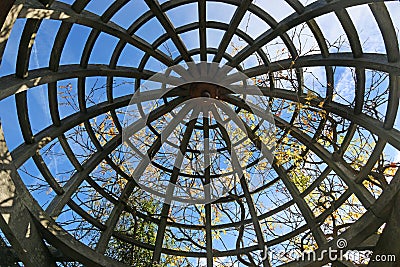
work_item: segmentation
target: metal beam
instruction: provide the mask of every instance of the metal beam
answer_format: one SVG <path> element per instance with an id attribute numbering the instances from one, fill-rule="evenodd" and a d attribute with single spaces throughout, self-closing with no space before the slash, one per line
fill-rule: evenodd
<path id="1" fill-rule="evenodd" d="M 63 208 L 68 202 L 73 194 L 79 186 L 95 167 L 106 157 L 115 149 L 121 144 L 122 140 L 122 135 L 120 134 L 110 140 L 103 148 L 103 149 L 97 152 L 89 158 L 86 161 L 83 165 L 83 170 L 75 173 L 68 181 L 63 188 L 64 193 L 55 197 L 50 203 L 45 211 L 52 217 L 57 217 L 61 213 Z M 170 102 L 166 105 L 161 106 L 150 113 L 148 118 L 147 123 L 150 123 L 157 119 L 160 116 L 167 113 L 185 100 L 185 98 L 177 98 Z M 137 121 L 136 125 L 137 124 L 144 123 L 141 121 Z"/>
<path id="2" fill-rule="evenodd" d="M 171 199 L 167 199 L 173 197 L 175 186 L 177 182 L 179 176 L 180 168 L 184 159 L 194 128 L 198 118 L 199 110 L 195 109 L 192 113 L 190 122 L 188 122 L 180 144 L 179 149 L 180 153 L 177 154 L 175 159 L 173 171 L 170 177 L 168 188 L 166 194 L 166 198 L 164 203 L 162 209 L 160 217 L 160 223 L 158 226 L 156 238 L 155 243 L 155 248 L 153 253 L 152 262 L 160 262 L 163 244 L 168 219 L 168 215 L 171 207 Z"/>
<path id="3" fill-rule="evenodd" d="M 206 51 L 207 47 L 207 38 L 206 29 L 207 31 L 206 24 L 206 0 L 199 0 L 198 3 L 198 7 L 199 25 L 198 27 L 199 31 L 199 35 L 200 45 L 199 43 L 200 49 L 200 58 L 203 62 L 207 61 L 207 55 Z"/>
<path id="4" fill-rule="evenodd" d="M 138 185 L 136 181 L 142 176 L 147 167 L 169 137 L 179 124 L 181 124 L 188 112 L 191 110 L 185 105 L 174 117 L 169 123 L 168 125 L 157 138 L 152 145 L 147 151 L 144 155 L 140 155 L 143 157 L 138 165 L 134 170 L 132 174 L 133 179 L 129 180 L 125 186 L 120 196 L 120 199 L 113 209 L 106 224 L 107 228 L 102 234 L 100 238 L 96 247 L 96 251 L 103 253 L 105 252 L 108 243 L 114 231 L 122 212 L 123 212 L 127 202 L 133 191 Z"/>
<path id="5" fill-rule="evenodd" d="M 395 267 L 399 265 L 400 255 L 400 198 L 398 194 L 395 198 L 391 206 L 391 213 L 386 223 L 386 225 L 377 243 L 375 248 L 373 250 L 373 254 L 368 265 L 370 267 L 378 267 L 382 266 L 389 267 Z M 392 257 L 392 259 L 385 262 L 383 260 L 381 257 Z M 382 262 L 378 261 L 382 260 Z"/>
<path id="6" fill-rule="evenodd" d="M 91 65 L 88 65 L 87 68 L 83 68 L 78 65 L 67 65 L 61 66 L 57 72 L 53 72 L 47 68 L 38 69 L 30 71 L 28 76 L 24 79 L 18 78 L 13 75 L 4 76 L 0 78 L 0 100 L 1 100 L 10 96 L 40 85 L 73 78 L 97 76 L 111 76 L 146 79 L 155 74 L 154 72 L 146 71 L 139 72 L 136 68 L 126 67 L 111 68 L 105 65 L 95 64 Z"/>
<path id="7" fill-rule="evenodd" d="M 177 33 L 172 23 L 167 16 L 161 9 L 160 4 L 159 6 L 158 1 L 152 0 L 145 0 L 146 3 L 152 12 L 157 18 L 158 20 L 166 31 L 169 36 L 184 59 L 187 62 L 192 62 L 193 60 L 189 55 L 186 46 Z"/>
<path id="8" fill-rule="evenodd" d="M 352 6 L 371 3 L 371 0 L 350 0 L 346 1 L 338 0 L 330 1 L 328 2 L 324 0 L 318 0 L 305 7 L 304 11 L 300 14 L 296 13 L 290 15 L 284 19 L 274 28 L 267 31 L 257 38 L 254 45 L 245 47 L 244 49 L 237 54 L 229 65 L 234 67 L 240 64 L 244 60 L 256 51 L 269 42 L 296 26 L 306 22 L 312 19 L 331 12 Z M 381 1 L 375 1 L 378 2 L 383 2 Z"/>
<path id="9" fill-rule="evenodd" d="M 356 182 L 356 176 L 349 168 L 344 162 L 338 162 L 333 158 L 332 154 L 328 151 L 321 145 L 317 143 L 299 129 L 280 118 L 275 115 L 275 123 L 277 127 L 284 129 L 289 128 L 290 130 L 290 134 L 316 154 L 320 158 L 329 166 L 334 170 L 337 175 L 343 179 L 349 187 L 356 195 L 364 206 L 364 207 L 368 208 L 374 203 L 375 199 L 371 194 L 365 187 L 361 185 Z M 263 114 L 263 110 L 254 105 L 250 106 L 241 101 L 237 97 L 233 96 L 224 96 L 223 100 L 224 100 L 238 107 L 241 107 L 249 112 L 259 114 Z"/>
<path id="10" fill-rule="evenodd" d="M 5 0 L 0 2 L 0 10 L 3 10 L 0 14 L 0 65 L 1 65 L 6 45 L 12 29 L 16 20 L 17 20 L 19 13 L 22 10 L 25 0 L 17 0 L 19 1 L 11 0 Z"/>
<path id="11" fill-rule="evenodd" d="M 229 28 L 226 30 L 220 43 L 218 48 L 218 52 L 215 56 L 213 60 L 213 62 L 220 62 L 222 58 L 224 52 L 227 50 L 228 46 L 232 39 L 235 32 L 252 2 L 252 0 L 245 0 L 241 2 L 240 6 L 236 9 L 234 14 L 229 24 Z"/>
<path id="12" fill-rule="evenodd" d="M 251 194 L 249 188 L 248 183 L 245 177 L 238 157 L 231 144 L 231 140 L 229 135 L 227 131 L 224 126 L 220 124 L 223 120 L 218 112 L 215 107 L 211 107 L 212 113 L 217 122 L 217 126 L 221 134 L 224 141 L 229 154 L 231 157 L 231 164 L 234 170 L 234 176 L 235 174 L 239 177 L 241 186 L 245 198 L 251 218 L 252 223 L 256 234 L 257 242 L 257 246 L 261 253 L 263 259 L 262 263 L 264 267 L 271 267 L 269 260 L 268 255 L 265 255 L 266 251 L 266 244 L 259 220 L 255 205 Z M 230 111 L 223 110 L 228 116 Z M 234 120 L 235 116 L 230 118 Z M 239 127 L 240 123 L 236 123 Z"/>
<path id="13" fill-rule="evenodd" d="M 352 53 L 332 53 L 327 57 L 325 58 L 321 55 L 316 55 L 302 56 L 295 60 L 289 59 L 273 62 L 268 66 L 259 66 L 245 70 L 244 73 L 249 77 L 253 77 L 270 72 L 276 72 L 282 70 L 304 67 L 325 66 L 335 66 L 352 67 L 375 70 L 390 73 L 396 75 L 400 75 L 400 62 L 394 63 L 388 62 L 388 57 L 384 54 L 365 53 L 360 57 L 355 59 Z"/>
<path id="14" fill-rule="evenodd" d="M 25 197 L 14 183 L 15 178 L 18 174 L 6 144 L 2 128 L 0 123 L 0 211 L 0 226 L 3 232 L 13 247 L 15 252 L 18 257 L 25 265 L 34 267 L 51 266 L 56 266 L 55 261 L 51 256 L 34 221 L 25 205 L 26 201 L 35 201 Z"/>
<path id="15" fill-rule="evenodd" d="M 96 29 L 109 34 L 144 51 L 163 63 L 168 66 L 171 64 L 171 59 L 161 51 L 152 49 L 151 45 L 144 40 L 134 35 L 127 34 L 126 30 L 114 23 L 110 22 L 103 22 L 100 16 L 97 15 L 88 11 L 83 11 L 79 14 L 74 11 L 70 5 L 60 2 L 56 2 L 49 8 L 45 8 L 38 6 L 26 6 L 19 15 L 22 18 L 30 18 L 38 20 L 47 19 L 60 20 L 65 21 L 70 23 L 74 23 L 90 27 L 91 28 Z"/>

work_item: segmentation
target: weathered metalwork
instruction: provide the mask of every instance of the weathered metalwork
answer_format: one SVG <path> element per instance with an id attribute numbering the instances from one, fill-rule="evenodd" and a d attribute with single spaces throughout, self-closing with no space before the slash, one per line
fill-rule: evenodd
<path id="1" fill-rule="evenodd" d="M 398 124 L 400 89 L 400 57 L 398 35 L 387 7 L 397 1 L 371 0 L 317 0 L 303 6 L 304 0 L 280 0 L 292 9 L 292 13 L 279 21 L 253 1 L 228 0 L 216 1 L 173 0 L 169 1 L 143 0 L 148 8 L 126 28 L 112 19 L 129 4 L 129 0 L 111 1 L 101 14 L 88 9 L 91 0 L 60 1 L 44 0 L 0 0 L 0 63 L 4 63 L 8 45 L 16 46 L 15 72 L 0 77 L 0 101 L 14 98 L 20 134 L 23 142 L 9 153 L 0 127 L 0 223 L 2 235 L 0 241 L 0 258 L 11 264 L 17 260 L 28 266 L 54 266 L 58 263 L 79 262 L 87 266 L 128 266 L 107 254 L 112 239 L 152 252 L 151 260 L 157 263 L 172 255 L 194 260 L 205 259 L 202 266 L 213 267 L 217 258 L 230 257 L 235 264 L 254 266 L 256 256 L 265 257 L 258 263 L 266 267 L 285 262 L 284 266 L 320 266 L 331 262 L 324 250 L 337 247 L 339 239 L 347 240 L 345 250 L 370 249 L 376 254 L 391 253 L 400 259 L 398 222 L 399 218 L 400 162 L 395 157 L 400 151 L 400 133 Z M 170 203 L 161 203 L 152 214 L 140 209 L 131 198 L 139 187 L 118 156 L 122 141 L 121 109 L 128 106 L 135 90 L 139 90 L 140 84 L 157 73 L 148 66 L 154 61 L 165 67 L 206 60 L 228 65 L 254 79 L 273 111 L 277 133 L 277 153 L 267 180 L 255 190 L 250 190 L 244 175 L 240 179 L 241 192 L 232 193 L 199 208 L 184 207 L 179 211 Z M 349 13 L 350 8 L 363 5 L 368 8 L 382 38 L 384 51 L 372 52 L 364 48 L 358 29 Z M 196 151 L 190 144 L 190 137 L 199 127 L 207 141 L 216 128 L 220 134 L 219 141 L 227 145 L 220 152 L 231 154 L 231 141 L 223 126 L 204 119 L 200 126 L 194 121 L 187 122 L 178 147 L 183 155 Z M 59 24 L 49 51 L 47 67 L 32 68 L 32 50 L 44 21 L 50 20 Z M 267 257 L 265 248 L 282 248 L 290 243 L 298 249 L 314 249 L 321 261 L 274 261 Z M 164 104 L 151 112 L 147 126 L 173 111 L 193 95 L 183 86 L 170 91 L 164 98 Z M 88 28 L 79 62 L 62 65 L 62 58 L 67 41 L 76 26 Z M 51 124 L 38 130 L 33 119 L 35 107 L 28 100 L 38 86 L 45 86 Z M 155 239 L 151 242 L 144 242 L 118 228 L 124 215 L 155 226 Z M 334 16 L 342 27 L 348 50 L 337 47 L 326 39 L 318 18 L 327 14 Z M 44 205 L 18 172 L 23 172 L 25 163 L 35 167 L 44 185 L 51 191 Z M 66 180 L 52 170 L 43 151 L 55 145 L 59 145 L 65 160 L 73 169 Z M 202 178 L 208 183 L 220 174 L 207 167 L 203 174 L 195 173 L 188 174 L 176 167 L 153 163 L 154 167 L 169 177 L 170 182 L 176 183 L 180 176 Z M 228 90 L 221 90 L 217 98 L 215 92 L 206 94 L 251 114 L 265 112 L 256 105 L 250 106 Z M 64 117 L 60 95 L 64 81 L 76 80 L 76 108 Z M 112 52 L 108 64 L 92 62 L 91 58 L 96 45 L 104 34 L 116 40 L 113 48 L 104 47 Z M 229 22 L 207 20 L 208 4 L 218 2 L 234 8 L 235 12 Z M 74 214 L 95 233 L 94 243 L 78 238 L 65 216 L 67 212 Z M 191 5 L 197 8 L 196 21 L 175 27 L 167 13 Z M 307 28 L 318 46 L 312 51 L 302 52 L 293 30 L 297 27 Z M 339 68 L 350 69 L 352 73 L 350 99 L 336 90 Z M 91 101 L 87 89 L 90 77 L 105 78 L 104 95 L 101 101 Z M 86 186 L 96 194 L 95 200 L 107 206 L 100 213 L 95 206 L 79 204 L 77 194 Z M 239 24 L 253 15 L 270 27 L 255 37 Z M 92 174 L 100 167 L 124 182 L 113 182 L 119 191 L 112 192 Z M 164 31 L 151 42 L 140 36 L 140 29 L 156 19 Z M 322 68 L 324 79 L 316 93 L 305 83 L 313 67 Z M 217 248 L 215 237 L 219 231 L 232 232 L 234 247 Z M 138 52 L 137 64 L 119 65 L 126 47 L 135 48 Z M 267 48 L 276 38 L 284 48 L 285 57 L 273 58 Z M 75 148 L 71 132 L 78 129 L 88 145 L 88 151 Z M 103 134 L 95 122 L 108 115 L 113 134 Z M 24 21 L 17 44 L 7 43 L 17 21 Z M 218 47 L 209 47 L 209 30 L 223 31 Z M 248 125 L 249 142 L 259 149 L 259 138 L 255 125 Z M 118 78 L 129 80 L 131 90 L 116 96 Z M 191 48 L 181 36 L 194 31 L 198 34 L 198 45 Z M 151 160 L 161 147 L 160 136 L 148 149 Z M 235 52 L 229 51 L 235 36 L 246 44 Z M 275 189 L 284 200 L 276 198 L 269 209 L 265 208 L 267 198 L 272 201 L 273 195 Z M 333 266 L 356 266 L 349 261 L 341 259 L 333 262 Z M 144 98 L 152 99 L 157 91 L 142 92 Z M 177 55 L 164 48 L 168 42 L 176 48 Z M 223 222 L 215 221 L 216 214 L 225 213 Z M 249 68 L 243 62 L 258 59 Z M 192 219 L 179 213 L 197 213 Z M 174 163 L 181 165 L 184 159 L 177 156 Z M 273 223 L 281 225 L 281 232 L 275 231 Z M 380 86 L 386 87 L 383 93 L 375 88 Z M 393 261 L 384 266 L 399 266 Z M 284 157 L 287 151 L 297 155 Z M 246 233 L 249 240 L 246 245 L 243 237 Z M 307 177 L 300 181 L 301 172 Z M 235 78 L 236 73 L 229 73 L 230 77 Z M 379 266 L 371 261 L 369 266 Z M 236 210 L 234 214 L 225 211 Z"/>

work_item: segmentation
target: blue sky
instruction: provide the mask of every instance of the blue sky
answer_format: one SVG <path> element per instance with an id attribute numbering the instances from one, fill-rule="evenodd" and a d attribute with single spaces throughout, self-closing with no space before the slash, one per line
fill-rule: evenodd
<path id="1" fill-rule="evenodd" d="M 358 31 L 365 52 L 385 53 L 384 42 L 371 12 L 367 6 L 361 6 L 348 9 Z M 53 42 L 61 23 L 57 21 L 45 20 L 42 24 L 33 47 L 29 69 L 47 68 Z M 43 85 L 28 90 L 28 105 L 34 134 L 52 124 L 47 102 L 47 86 Z M 22 136 L 19 129 L 14 97 L 10 97 L 0 102 L 0 116 L 8 145 L 11 151 L 23 142 Z M 87 38 L 91 29 L 75 24 L 68 38 L 61 57 L 61 64 L 78 64 Z M 18 19 L 12 31 L 0 69 L 0 77 L 14 73 L 18 48 L 19 39 L 25 23 L 25 19 Z M 132 22 L 149 9 L 143 0 L 132 0 L 112 18 L 112 21 L 125 28 L 129 27 Z M 95 46 L 89 63 L 108 64 L 113 50 L 118 41 L 115 37 L 102 33 Z M 191 4 L 185 7 L 180 7 L 166 12 L 173 24 L 177 27 L 193 22 L 198 19 L 196 4 Z M 328 41 L 332 42 L 345 32 L 333 14 L 327 14 L 316 19 Z M 350 98 L 354 95 L 352 78 L 350 68 L 339 68 L 336 73 L 336 83 L 335 91 L 346 98 Z M 210 2 L 207 6 L 207 19 L 229 23 L 236 8 L 226 4 Z M 275 0 L 273 4 L 265 0 L 257 0 L 253 2 L 272 14 L 275 19 L 280 21 L 294 11 L 282 0 Z M 246 15 L 239 27 L 243 32 L 247 30 L 250 35 L 256 37 L 270 27 L 253 15 Z M 143 26 L 136 34 L 145 40 L 151 42 L 164 32 L 160 23 L 153 19 Z M 137 66 L 143 53 L 129 44 L 124 50 L 118 62 L 122 66 Z M 86 9 L 100 15 L 110 4 L 110 0 L 92 0 Z M 396 2 L 386 3 L 396 28 L 400 30 L 400 3 Z M 198 47 L 198 30 L 181 35 L 181 37 L 189 49 Z M 48 163 L 54 173 L 59 173 L 71 168 L 71 164 L 66 161 L 59 161 L 55 158 Z M 218 30 L 208 30 L 208 46 L 217 48 L 224 32 Z M 316 79 L 323 83 L 325 76 L 324 68 L 312 68 L 313 75 L 306 75 L 306 83 L 311 85 Z M 315 40 L 307 35 L 309 30 L 305 29 L 305 35 L 298 40 L 304 44 L 303 51 L 308 51 L 315 46 Z M 272 54 L 284 48 L 277 39 L 272 47 L 264 48 Z M 91 88 L 96 82 L 100 85 L 105 83 L 104 78 L 89 78 L 86 87 Z M 400 153 L 388 146 L 387 151 L 394 161 L 400 161 Z M 157 71 L 163 69 L 157 61 L 148 63 L 147 68 Z M 70 83 L 76 91 L 76 79 L 59 81 L 58 85 L 65 86 Z M 171 41 L 166 42 L 173 56 L 178 55 L 177 50 Z M 35 175 L 41 176 L 30 160 L 26 166 Z M 129 85 L 116 89 L 117 94 L 125 95 L 125 90 L 129 90 Z M 62 117 L 72 114 L 73 110 L 66 108 L 61 108 Z M 96 97 L 99 101 L 104 99 L 104 93 L 99 92 Z M 395 122 L 395 128 L 400 129 L 400 115 Z M 245 45 L 235 37 L 234 41 L 239 46 Z M 247 66 L 255 65 L 255 60 L 248 60 Z M 167 52 L 166 46 L 161 46 L 160 50 Z M 344 46 L 342 52 L 350 51 L 348 47 Z M 61 1 L 70 4 L 75 1 L 69 0 Z M 314 2 L 302 0 L 303 4 Z M 296 30 L 292 29 L 289 34 Z"/>

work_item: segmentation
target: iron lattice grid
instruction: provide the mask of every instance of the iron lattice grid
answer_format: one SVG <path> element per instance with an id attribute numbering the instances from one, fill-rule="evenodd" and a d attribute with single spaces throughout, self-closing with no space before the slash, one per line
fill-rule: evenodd
<path id="1" fill-rule="evenodd" d="M 44 179 L 53 192 L 44 212 L 31 196 L 27 186 L 15 170 L 10 173 L 2 172 L 2 180 L 11 177 L 4 186 L 15 186 L 24 211 L 29 211 L 32 236 L 28 243 L 19 233 L 25 224 L 14 220 L 2 221 L 2 231 L 12 244 L 16 256 L 28 266 L 54 266 L 56 261 L 78 261 L 88 266 L 124 266 L 104 255 L 111 238 L 153 251 L 153 260 L 158 261 L 165 255 L 207 259 L 207 266 L 213 266 L 213 258 L 238 257 L 245 261 L 248 254 L 262 250 L 264 246 L 289 249 L 293 246 L 301 247 L 307 244 L 318 244 L 317 252 L 335 244 L 339 237 L 348 240 L 348 249 L 377 247 L 375 252 L 393 250 L 400 241 L 390 230 L 397 225 L 388 218 L 399 218 L 393 202 L 399 188 L 397 165 L 392 163 L 385 151 L 389 146 L 396 151 L 400 149 L 400 131 L 394 127 L 399 104 L 400 55 L 397 34 L 387 8 L 389 1 L 341 0 L 315 1 L 305 6 L 298 0 L 285 0 L 293 12 L 283 20 L 277 21 L 253 1 L 226 0 L 221 2 L 236 8 L 230 23 L 206 20 L 207 4 L 205 0 L 193 1 L 187 0 L 167 1 L 160 5 L 152 0 L 144 0 L 149 8 L 126 29 L 112 22 L 113 16 L 128 4 L 127 0 L 115 0 L 101 15 L 85 10 L 90 0 L 77 0 L 70 5 L 59 1 L 1 1 L 1 25 L 0 54 L 3 59 L 8 38 L 17 20 L 26 18 L 18 44 L 10 44 L 18 47 L 15 73 L 0 78 L 0 99 L 15 97 L 19 125 L 24 142 L 11 152 L 13 165 L 19 170 L 31 158 Z M 181 221 L 168 220 L 170 207 L 158 210 L 161 214 L 152 215 L 124 201 L 130 196 L 119 195 L 100 183 L 93 173 L 100 164 L 104 164 L 121 179 L 132 181 L 114 160 L 116 151 L 122 142 L 118 110 L 128 104 L 131 94 L 114 98 L 114 77 L 132 78 L 136 83 L 149 78 L 154 73 L 145 66 L 152 58 L 168 67 L 195 58 L 206 62 L 209 54 L 214 62 L 226 61 L 230 66 L 242 69 L 242 63 L 256 53 L 259 64 L 242 70 L 248 77 L 255 77 L 265 96 L 269 97 L 278 132 L 278 151 L 290 151 L 296 143 L 303 145 L 296 152 L 301 152 L 302 159 L 289 158 L 286 162 L 274 163 L 271 182 L 253 192 L 224 198 L 204 208 L 205 217 L 202 224 L 193 208 L 185 207 L 194 218 L 178 216 Z M 364 4 L 372 13 L 383 39 L 386 53 L 373 53 L 365 52 L 355 25 L 347 9 Z M 47 67 L 38 69 L 30 68 L 34 39 L 45 20 L 61 21 L 52 46 Z M 157 238 L 151 243 L 145 243 L 115 229 L 122 211 L 140 220 L 147 220 L 157 226 Z M 47 85 L 49 111 L 53 124 L 40 131 L 33 130 L 29 90 L 40 85 Z M 341 24 L 350 52 L 333 51 L 315 19 L 326 14 L 334 15 Z M 64 46 L 71 31 L 78 24 L 92 29 L 84 41 L 84 48 L 79 63 L 64 65 L 60 64 Z M 42 153 L 52 143 L 54 139 L 76 171 L 65 182 L 50 170 Z M 80 236 L 60 219 L 67 209 L 76 214 L 98 234 L 92 249 L 75 239 Z M 345 103 L 335 98 L 335 74 L 339 66 L 351 69 L 354 77 L 354 100 Z M 90 185 L 102 201 L 107 201 L 114 207 L 105 221 L 99 214 L 106 214 L 84 206 L 76 196 L 83 183 Z M 76 78 L 78 111 L 65 117 L 60 116 L 60 83 Z M 89 63 L 94 46 L 103 32 L 118 40 L 108 64 L 101 65 Z M 223 250 L 213 247 L 212 235 L 221 230 L 231 232 L 237 237 L 243 233 L 258 240 L 258 245 L 244 240 L 234 248 Z M 197 4 L 198 21 L 175 28 L 166 12 L 191 3 Z M 106 99 L 103 103 L 87 104 L 85 90 L 88 77 L 106 77 Z M 290 31 L 300 25 L 308 28 L 318 46 L 313 53 L 303 56 Z M 81 161 L 72 147 L 69 131 L 81 126 L 94 149 Z M 256 38 L 238 27 L 248 11 L 271 27 Z M 306 85 L 307 69 L 321 67 L 325 72 L 324 92 L 314 92 Z M 135 34 L 154 17 L 166 32 L 150 43 Z M 116 134 L 110 139 L 104 138 L 94 126 L 93 119 L 107 113 L 112 119 Z M 118 63 L 125 46 L 133 46 L 144 52 L 137 66 L 119 66 Z M 379 109 L 370 104 L 382 99 L 372 92 L 371 71 L 386 81 L 387 87 L 383 94 L 383 108 Z M 277 38 L 284 44 L 288 58 L 274 60 L 265 47 Z M 258 200 L 271 196 L 273 189 L 287 195 L 287 200 L 280 202 L 276 199 L 275 207 L 268 211 Z M 225 32 L 217 48 L 207 47 L 207 29 L 217 29 Z M 198 44 L 196 48 L 188 50 L 180 35 L 198 29 Z M 356 162 L 350 151 L 358 142 L 370 143 L 362 149 L 371 148 L 363 156 L 362 162 Z M 235 35 L 247 43 L 237 54 L 226 52 Z M 305 173 L 311 177 L 308 184 L 300 185 L 292 175 L 306 166 L 310 169 Z M 168 40 L 172 41 L 180 55 L 172 58 L 161 50 L 161 46 Z M 214 222 L 215 213 L 233 209 L 231 221 Z M 344 219 L 343 214 L 354 208 L 363 216 Z M 175 248 L 164 248 L 163 244 L 166 234 L 175 241 Z M 194 246 L 196 235 L 200 235 L 205 241 L 204 248 Z M 172 228 L 180 230 L 188 240 L 180 241 L 173 233 Z M 253 198 L 257 206 L 248 205 L 241 210 L 237 196 L 247 204 Z M 375 232 L 387 221 L 389 221 L 379 241 Z M 283 230 L 277 232 L 268 224 L 272 222 L 282 225 Z M 288 104 L 295 108 L 288 117 L 283 116 Z M 320 263 L 305 262 L 301 264 L 324 264 L 330 261 L 325 257 Z M 337 266 L 349 266 L 347 262 L 336 262 Z M 56 249 L 43 245 L 42 238 Z M 263 261 L 263 266 L 269 266 L 269 261 Z M 9 212 L 2 207 L 3 216 Z M 297 264 L 290 261 L 287 266 Z"/>

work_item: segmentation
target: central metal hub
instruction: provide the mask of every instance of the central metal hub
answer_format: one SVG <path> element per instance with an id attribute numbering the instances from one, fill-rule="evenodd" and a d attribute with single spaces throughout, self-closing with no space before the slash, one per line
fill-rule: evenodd
<path id="1" fill-rule="evenodd" d="M 214 84 L 208 83 L 201 82 L 197 83 L 194 83 L 190 85 L 190 96 L 194 98 L 201 97 L 213 98 L 218 99 L 220 96 L 220 94 L 222 87 L 219 86 Z"/>

